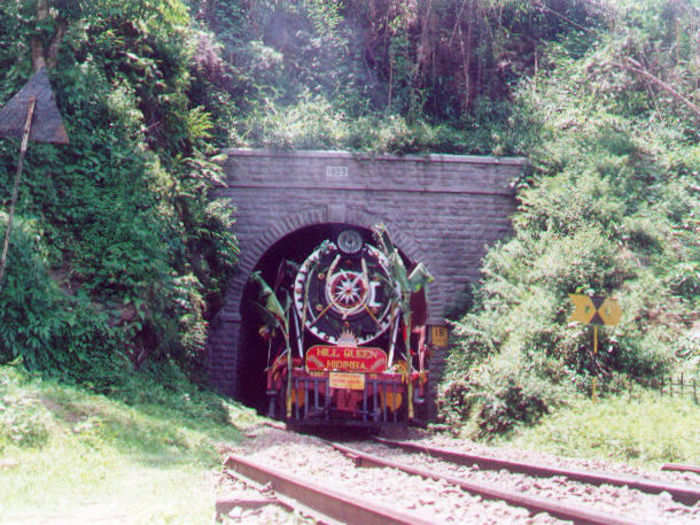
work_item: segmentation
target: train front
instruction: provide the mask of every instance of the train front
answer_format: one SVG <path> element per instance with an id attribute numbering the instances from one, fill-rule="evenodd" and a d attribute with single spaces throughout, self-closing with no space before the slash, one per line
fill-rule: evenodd
<path id="1" fill-rule="evenodd" d="M 266 373 L 269 416 L 304 425 L 349 425 L 370 426 L 408 422 L 414 418 L 415 405 L 424 401 L 428 377 L 426 366 L 427 348 L 425 344 L 425 302 L 422 287 L 431 277 L 420 265 L 409 273 L 398 251 L 394 248 L 384 230 L 376 230 L 372 243 L 366 241 L 358 230 L 346 229 L 334 239 L 326 239 L 297 267 L 287 273 L 288 279 L 278 278 L 276 285 L 268 289 L 267 302 L 276 301 L 277 314 L 268 316 L 271 321 L 260 331 L 269 338 L 270 348 Z"/>

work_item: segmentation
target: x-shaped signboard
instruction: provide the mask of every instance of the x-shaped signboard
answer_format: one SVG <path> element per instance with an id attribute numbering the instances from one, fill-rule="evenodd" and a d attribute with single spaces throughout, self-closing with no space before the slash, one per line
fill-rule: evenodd
<path id="1" fill-rule="evenodd" d="M 616 299 L 610 297 L 596 296 L 592 296 L 577 294 L 569 294 L 569 297 L 573 303 L 575 308 L 568 320 L 573 321 L 578 321 L 584 324 L 605 325 L 616 325 L 620 320 L 622 311 Z"/>

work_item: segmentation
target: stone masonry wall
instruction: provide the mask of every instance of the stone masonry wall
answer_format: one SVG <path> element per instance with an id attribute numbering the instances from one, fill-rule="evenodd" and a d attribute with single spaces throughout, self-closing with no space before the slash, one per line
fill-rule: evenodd
<path id="1" fill-rule="evenodd" d="M 225 166 L 228 186 L 216 196 L 229 198 L 236 211 L 237 222 L 235 228 L 241 251 L 239 270 L 228 290 L 225 305 L 210 327 L 208 346 L 210 380 L 223 392 L 235 396 L 238 392 L 239 363 L 238 341 L 241 323 L 240 302 L 249 275 L 265 252 L 285 235 L 309 225 L 328 223 L 345 223 L 367 228 L 381 221 L 386 225 L 394 243 L 411 259 L 425 263 L 435 278 L 428 290 L 429 324 L 443 324 L 445 313 L 468 282 L 478 279 L 480 263 L 487 247 L 510 232 L 510 217 L 516 206 L 512 182 L 523 171 L 524 159 L 442 155 L 411 156 L 371 155 L 329 151 L 305 151 L 289 152 L 229 149 Z"/>

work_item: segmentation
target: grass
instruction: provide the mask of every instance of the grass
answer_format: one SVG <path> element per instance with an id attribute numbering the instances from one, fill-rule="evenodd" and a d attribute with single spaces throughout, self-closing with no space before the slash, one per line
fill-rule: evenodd
<path id="1" fill-rule="evenodd" d="M 676 397 L 662 396 L 656 392 L 645 391 L 631 397 L 627 395 L 611 396 L 594 402 L 589 399 L 578 399 L 565 408 L 544 417 L 538 425 L 528 428 L 520 428 L 505 440 L 509 446 L 540 450 L 560 455 L 575 457 L 597 458 L 633 464 L 646 468 L 657 469 L 663 463 L 670 462 L 700 465 L 700 406 L 693 401 L 692 397 Z"/>
<path id="2" fill-rule="evenodd" d="M 169 388 L 147 376 L 134 376 L 129 384 L 109 397 L 52 381 L 33 378 L 17 366 L 0 366 L 0 484 L 3 494 L 0 500 L 0 520 L 4 523 L 92 523 L 96 521 L 129 523 L 211 523 L 214 510 L 216 473 L 222 460 L 216 450 L 217 443 L 235 444 L 240 438 L 239 429 L 255 421 L 254 413 L 207 392 L 201 392 L 177 376 Z"/>
<path id="3" fill-rule="evenodd" d="M 234 444 L 241 438 L 239 430 L 258 421 L 254 413 L 207 392 L 200 392 L 177 374 L 165 377 L 139 374 L 109 396 L 93 394 L 83 389 L 33 377 L 18 366 L 0 366 L 0 523 L 122 523 L 127 524 L 212 523 L 217 477 L 221 460 L 216 450 L 218 443 Z M 497 441 L 508 445 L 575 457 L 600 458 L 654 468 L 665 462 L 700 464 L 700 407 L 691 398 L 662 396 L 654 392 L 642 392 L 633 396 L 609 396 L 596 402 L 581 398 L 542 419 L 537 426 L 519 429 Z"/>

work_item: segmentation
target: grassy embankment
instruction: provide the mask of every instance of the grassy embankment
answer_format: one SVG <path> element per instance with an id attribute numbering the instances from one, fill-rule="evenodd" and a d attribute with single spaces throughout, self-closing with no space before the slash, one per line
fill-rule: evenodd
<path id="1" fill-rule="evenodd" d="M 135 376 L 132 382 L 107 396 L 29 375 L 21 366 L 1 366 L 0 375 L 0 484 L 3 488 L 0 513 L 2 523 L 89 523 L 98 519 L 128 523 L 211 523 L 216 493 L 216 474 L 222 461 L 216 446 L 220 443 L 235 444 L 241 438 L 240 429 L 257 421 L 254 413 L 209 393 L 202 393 L 175 378 L 171 388 L 143 376 Z M 700 463 L 700 410 L 690 397 L 662 397 L 648 391 L 629 396 L 611 397 L 595 402 L 580 399 L 544 418 L 537 426 L 517 429 L 498 443 L 577 457 L 591 457 L 632 463 L 655 470 L 663 462 Z"/>
<path id="2" fill-rule="evenodd" d="M 520 428 L 500 440 L 500 444 L 530 449 L 534 449 L 571 457 L 596 458 L 633 464 L 648 469 L 657 469 L 664 463 L 682 463 L 700 465 L 700 406 L 694 402 L 692 395 L 671 397 L 648 391 L 643 391 L 628 395 L 612 396 L 596 402 L 581 398 L 566 408 L 562 408 L 543 418 L 536 426 Z"/>
<path id="3" fill-rule="evenodd" d="M 216 473 L 221 463 L 217 443 L 235 444 L 240 438 L 240 428 L 254 422 L 256 416 L 250 411 L 179 381 L 170 388 L 144 376 L 134 376 L 132 383 L 109 396 L 95 394 L 82 389 L 30 376 L 19 366 L 1 366 L 0 378 L 0 522 L 5 523 L 90 523 L 97 521 L 132 523 L 211 523 L 214 510 Z"/>

